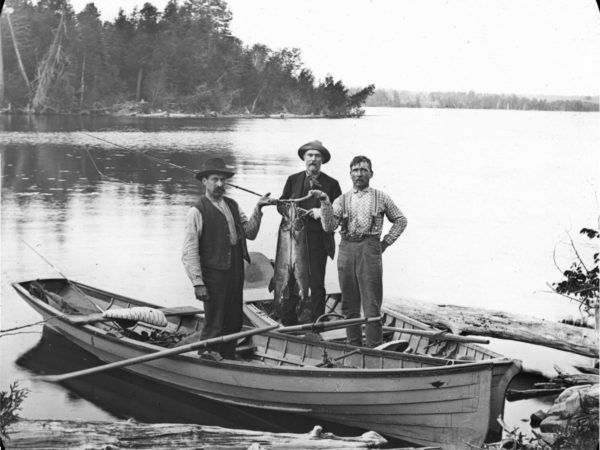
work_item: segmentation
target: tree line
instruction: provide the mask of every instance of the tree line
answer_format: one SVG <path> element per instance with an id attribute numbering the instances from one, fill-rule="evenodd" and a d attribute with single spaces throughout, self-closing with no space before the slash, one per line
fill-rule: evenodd
<path id="1" fill-rule="evenodd" d="M 196 113 L 268 114 L 272 113 L 313 114 L 337 117 L 356 116 L 363 114 L 361 107 L 375 89 L 374 85 L 350 91 L 343 82 L 330 75 L 318 82 L 310 69 L 304 66 L 299 48 L 273 49 L 259 43 L 249 48 L 229 31 L 232 14 L 224 0 L 169 0 L 162 12 L 148 2 L 128 15 L 121 9 L 114 21 L 100 21 L 100 12 L 94 3 L 88 3 L 81 12 L 75 14 L 69 0 L 6 0 L 0 19 L 0 107 L 7 105 L 34 113 L 115 111 L 121 108 L 140 108 L 145 112 L 160 110 Z"/>
<path id="2" fill-rule="evenodd" d="M 422 107 L 435 108 L 489 109 L 493 109 L 563 111 L 599 111 L 598 97 L 585 96 L 580 98 L 558 99 L 537 98 L 513 95 L 478 93 L 473 91 L 465 92 L 416 92 L 378 89 L 366 102 L 366 106 L 397 107 L 405 107 L 418 108 Z"/>

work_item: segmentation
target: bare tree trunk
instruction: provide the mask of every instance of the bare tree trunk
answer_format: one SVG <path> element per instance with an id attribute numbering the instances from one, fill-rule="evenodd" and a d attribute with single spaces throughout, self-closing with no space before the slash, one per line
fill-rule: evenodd
<path id="1" fill-rule="evenodd" d="M 141 88 L 143 73 L 143 65 L 140 65 L 138 72 L 138 75 L 136 89 L 136 101 L 140 101 L 141 95 Z"/>
<path id="2" fill-rule="evenodd" d="M 1 26 L 0 27 L 0 104 L 1 106 L 4 102 L 5 94 L 4 73 L 3 60 L 2 43 L 2 39 Z"/>
<path id="3" fill-rule="evenodd" d="M 13 42 L 14 47 L 17 58 L 22 75 L 25 81 L 28 88 L 30 88 L 30 82 L 27 76 L 21 57 L 18 47 L 14 32 L 10 18 L 10 14 L 6 15 L 9 26 L 9 28 Z"/>
<path id="4" fill-rule="evenodd" d="M 60 21 L 55 33 L 53 41 L 46 56 L 40 64 L 38 68 L 38 80 L 34 96 L 31 102 L 31 108 L 34 112 L 39 113 L 53 108 L 51 104 L 52 100 L 49 97 L 49 92 L 58 79 L 64 75 L 66 61 L 66 57 L 62 50 L 62 39 L 66 32 L 65 19 L 62 13 Z"/>
<path id="5" fill-rule="evenodd" d="M 81 78 L 81 82 L 80 101 L 80 111 L 81 109 L 83 104 L 85 88 L 85 82 L 84 78 L 85 72 L 85 56 L 84 54 L 82 65 Z"/>
<path id="6" fill-rule="evenodd" d="M 256 105 L 257 102 L 260 96 L 266 87 L 266 83 L 260 90 L 254 100 L 251 109 L 251 113 L 255 113 L 254 112 Z"/>

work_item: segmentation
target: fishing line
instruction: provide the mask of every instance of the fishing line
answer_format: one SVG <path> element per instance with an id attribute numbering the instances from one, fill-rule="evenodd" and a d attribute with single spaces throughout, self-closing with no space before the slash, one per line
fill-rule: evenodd
<path id="1" fill-rule="evenodd" d="M 147 154 L 143 152 L 140 152 L 140 156 L 141 155 L 155 162 L 167 165 L 184 171 L 191 174 L 195 175 L 197 172 L 187 168 L 170 162 L 163 159 L 152 156 Z M 85 135 L 94 138 L 112 145 L 128 151 L 133 153 L 133 150 L 124 146 L 115 143 L 107 140 L 82 131 L 79 132 Z M 256 192 L 231 183 L 227 182 L 227 185 L 240 190 L 250 193 L 259 197 L 262 197 L 263 195 Z M 103 175 L 98 169 L 94 162 L 94 165 L 100 174 Z M 91 156 L 88 150 L 88 154 L 91 159 Z"/>
<path id="2" fill-rule="evenodd" d="M 155 162 L 165 164 L 175 168 L 180 169 L 192 174 L 195 174 L 196 172 L 183 166 L 178 165 L 162 159 L 154 157 L 143 152 L 139 153 L 145 157 Z M 133 150 L 124 146 L 115 143 L 91 134 L 81 131 L 79 132 L 85 135 L 107 143 L 120 148 L 128 151 L 133 153 Z"/>
<path id="3" fill-rule="evenodd" d="M 85 150 L 95 169 L 97 171 L 101 178 L 104 178 L 109 179 L 109 177 L 105 176 L 99 169 L 96 164 L 94 159 L 91 154 L 88 148 L 85 148 Z"/>
<path id="4" fill-rule="evenodd" d="M 105 312 L 96 304 L 76 285 L 69 279 L 55 266 L 35 249 L 35 248 L 21 238 L 18 238 L 25 244 L 43 260 L 61 275 L 69 284 L 76 291 L 85 299 L 90 303 L 100 312 Z"/>
<path id="5" fill-rule="evenodd" d="M 14 331 L 45 323 L 51 320 L 56 318 L 60 318 L 66 316 L 66 314 L 60 314 L 58 315 L 52 316 L 44 320 L 28 324 L 3 330 L 0 330 L 0 337 L 8 336 L 13 334 L 4 334 Z M 21 333 L 12 333 L 15 334 L 23 334 Z M 38 333 L 36 332 L 31 332 L 34 333 Z"/>

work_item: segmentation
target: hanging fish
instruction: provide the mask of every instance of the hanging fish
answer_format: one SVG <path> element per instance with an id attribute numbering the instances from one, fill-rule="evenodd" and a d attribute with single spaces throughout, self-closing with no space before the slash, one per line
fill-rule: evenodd
<path id="1" fill-rule="evenodd" d="M 277 210 L 283 217 L 279 230 L 273 280 L 275 309 L 281 319 L 285 311 L 295 311 L 299 323 L 306 323 L 311 321 L 311 304 L 309 294 L 309 283 L 310 279 L 307 240 L 305 225 L 305 218 L 308 211 L 299 207 L 296 201 L 278 201 Z"/>

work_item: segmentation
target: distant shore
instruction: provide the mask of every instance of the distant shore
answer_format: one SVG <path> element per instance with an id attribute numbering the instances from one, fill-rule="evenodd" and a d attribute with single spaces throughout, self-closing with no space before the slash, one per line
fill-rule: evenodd
<path id="1" fill-rule="evenodd" d="M 191 118 L 214 119 L 322 119 L 327 118 L 332 119 L 355 118 L 359 118 L 364 115 L 364 111 L 360 114 L 336 116 L 321 114 L 297 114 L 284 112 L 276 113 L 219 113 L 215 112 L 201 113 L 190 113 L 165 111 L 149 112 L 127 112 L 119 111 L 115 112 L 103 110 L 99 111 L 55 112 L 36 113 L 20 109 L 10 109 L 0 109 L 0 115 L 25 116 L 80 116 L 103 117 L 129 117 L 152 118 Z M 495 108 L 459 108 L 443 107 L 421 106 L 417 107 L 411 106 L 366 106 L 370 108 L 418 109 L 456 109 L 499 110 Z M 597 110 L 578 111 L 574 110 L 545 110 L 537 109 L 521 110 L 515 109 L 511 111 L 570 112 L 600 112 Z"/>

